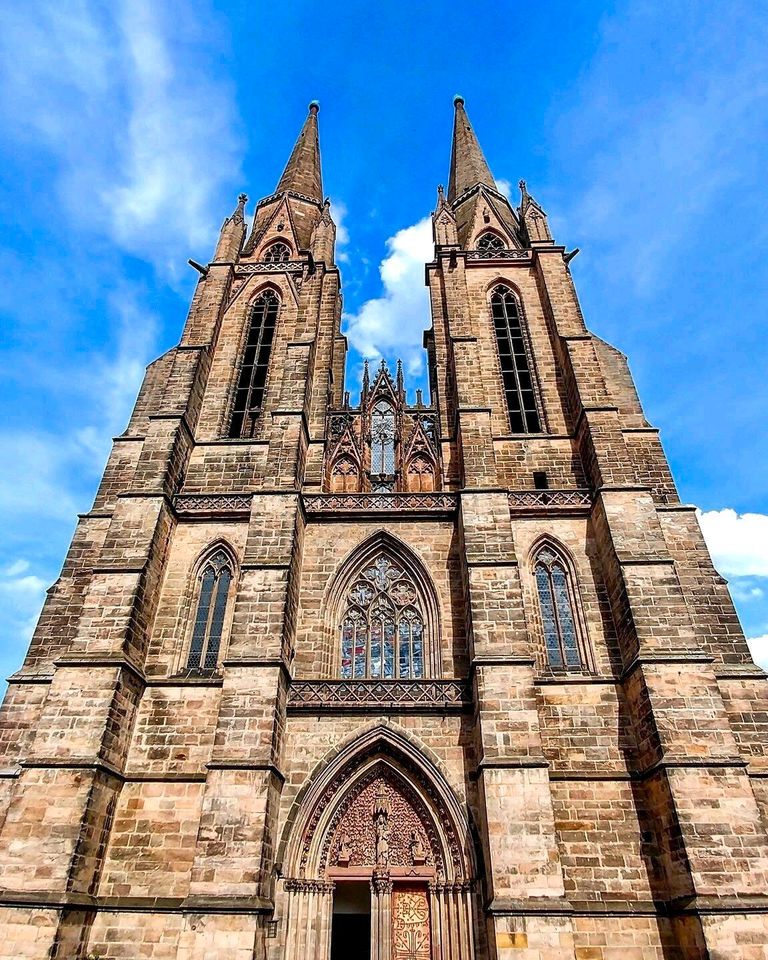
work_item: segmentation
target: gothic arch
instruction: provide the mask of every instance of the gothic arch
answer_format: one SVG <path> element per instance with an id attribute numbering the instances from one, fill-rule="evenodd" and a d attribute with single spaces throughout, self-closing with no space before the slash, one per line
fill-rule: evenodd
<path id="1" fill-rule="evenodd" d="M 330 675 L 335 678 L 340 677 L 341 653 L 341 632 L 349 591 L 366 566 L 376 561 L 377 557 L 385 557 L 398 566 L 413 585 L 418 596 L 419 608 L 423 618 L 424 662 L 423 677 L 438 678 L 441 674 L 440 651 L 440 612 L 437 594 L 432 580 L 421 558 L 403 541 L 385 530 L 380 530 L 359 543 L 341 563 L 330 580 L 324 597 L 325 627 Z"/>
<path id="2" fill-rule="evenodd" d="M 320 762 L 300 791 L 292 807 L 280 841 L 277 859 L 284 877 L 305 880 L 326 881 L 338 871 L 339 832 L 354 805 L 363 801 L 365 814 L 371 806 L 371 827 L 362 824 L 361 835 L 350 839 L 360 846 L 351 853 L 352 866 L 362 870 L 386 867 L 403 876 L 413 873 L 449 884 L 469 884 L 478 874 L 470 824 L 453 790 L 433 759 L 420 744 L 391 724 L 378 723 L 354 735 Z M 385 790 L 398 815 L 401 835 L 391 839 L 391 851 L 386 864 L 376 863 L 372 843 L 374 835 L 371 798 L 376 789 Z M 408 864 L 410 833 L 416 833 L 424 848 L 423 863 Z"/>
<path id="3" fill-rule="evenodd" d="M 547 668 L 569 671 L 594 671 L 594 655 L 589 640 L 577 567 L 571 551 L 560 541 L 548 534 L 542 534 L 534 540 L 528 551 L 527 568 L 531 594 L 534 599 L 535 618 L 539 640 L 540 657 L 542 665 Z M 537 568 L 547 553 L 551 555 L 555 563 L 561 567 L 565 575 L 565 583 L 575 635 L 575 641 L 580 663 L 567 663 L 565 657 L 562 665 L 553 665 L 548 649 L 548 632 L 545 625 L 545 617 L 539 585 L 537 581 Z M 546 562 L 551 565 L 552 561 L 547 558 Z"/>
<path id="4" fill-rule="evenodd" d="M 285 262 L 291 259 L 293 255 L 293 247 L 289 240 L 282 236 L 273 236 L 264 242 L 262 246 L 257 259 L 266 262 Z M 270 260 L 270 252 L 279 246 L 284 247 L 286 251 L 287 255 L 280 260 Z"/>
<path id="5" fill-rule="evenodd" d="M 223 538 L 216 538 L 205 546 L 199 553 L 190 570 L 183 599 L 183 608 L 185 612 L 184 628 L 181 632 L 183 643 L 177 655 L 177 670 L 205 668 L 203 664 L 196 668 L 190 667 L 190 653 L 192 648 L 201 594 L 202 579 L 207 567 L 213 562 L 220 566 L 226 565 L 231 573 L 226 594 L 223 618 L 216 648 L 216 658 L 219 663 L 222 659 L 229 640 L 234 609 L 234 598 L 239 577 L 239 562 L 235 551 L 229 542 Z"/>

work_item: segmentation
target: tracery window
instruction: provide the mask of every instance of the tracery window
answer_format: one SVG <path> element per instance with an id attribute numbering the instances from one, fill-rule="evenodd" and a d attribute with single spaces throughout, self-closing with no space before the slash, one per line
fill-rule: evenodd
<path id="1" fill-rule="evenodd" d="M 255 425 L 262 408 L 269 361 L 279 307 L 279 299 L 273 290 L 266 290 L 256 300 L 252 309 L 251 318 L 235 400 L 230 429 L 230 437 L 253 437 Z"/>
<path id="2" fill-rule="evenodd" d="M 505 244 L 502 238 L 496 234 L 491 232 L 487 232 L 480 236 L 477 242 L 477 250 L 501 250 L 505 248 Z"/>
<path id="3" fill-rule="evenodd" d="M 519 305 L 516 298 L 509 287 L 502 284 L 495 287 L 491 295 L 491 308 L 511 429 L 513 433 L 535 433 L 541 430 L 528 354 L 522 327 Z"/>
<path id="4" fill-rule="evenodd" d="M 420 454 L 409 461 L 407 468 L 407 486 L 409 491 L 414 492 L 432 492 L 435 488 L 435 479 L 434 466 L 428 459 Z"/>
<path id="5" fill-rule="evenodd" d="M 342 679 L 380 678 L 385 679 L 419 679 L 425 675 L 425 637 L 424 616 L 416 585 L 405 570 L 385 554 L 381 553 L 364 567 L 348 591 L 341 626 L 340 649 L 341 657 L 340 675 Z"/>
<path id="6" fill-rule="evenodd" d="M 563 560 L 550 547 L 544 546 L 536 556 L 534 572 L 543 626 L 546 656 L 550 668 L 557 670 L 581 669 L 584 665 L 577 631 L 575 598 L 570 576 Z"/>
<path id="7" fill-rule="evenodd" d="M 332 492 L 345 493 L 350 493 L 357 492 L 359 488 L 359 477 L 357 465 L 348 457 L 342 457 L 334 464 L 331 477 L 331 488 Z"/>
<path id="8" fill-rule="evenodd" d="M 285 262 L 289 260 L 291 251 L 288 245 L 280 240 L 267 247 L 263 254 L 263 261 L 269 263 Z"/>
<path id="9" fill-rule="evenodd" d="M 371 417 L 371 477 L 380 477 L 377 484 L 374 480 L 373 487 L 374 491 L 384 491 L 393 489 L 395 469 L 395 416 L 393 408 L 387 400 L 379 399 L 374 405 Z"/>
<path id="10" fill-rule="evenodd" d="M 226 552 L 220 548 L 207 560 L 200 574 L 197 606 L 187 664 L 188 669 L 214 670 L 218 663 L 225 617 L 230 586 L 233 578 L 231 562 Z"/>

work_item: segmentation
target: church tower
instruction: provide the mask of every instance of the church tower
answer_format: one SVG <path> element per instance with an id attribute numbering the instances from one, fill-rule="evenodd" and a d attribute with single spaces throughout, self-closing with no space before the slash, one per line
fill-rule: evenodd
<path id="1" fill-rule="evenodd" d="M 431 391 L 410 393 L 400 366 L 366 365 L 360 390 L 347 389 L 334 223 L 322 187 L 317 102 L 313 102 L 276 190 L 257 203 L 250 233 L 242 194 L 199 278 L 180 343 L 150 365 L 126 432 L 117 438 L 92 509 L 81 517 L 60 577 L 52 586 L 24 664 L 12 678 L 0 715 L 0 957 L 45 960 L 340 960 L 353 956 L 375 960 L 710 960 L 768 957 L 768 684 L 750 657 L 724 582 L 713 568 L 692 508 L 680 502 L 656 431 L 644 417 L 624 356 L 586 329 L 569 269 L 570 255 L 551 235 L 546 214 L 521 181 L 518 205 L 501 194 L 458 96 L 447 191 L 437 188 L 433 260 L 425 266 L 433 319 L 425 337 Z"/>

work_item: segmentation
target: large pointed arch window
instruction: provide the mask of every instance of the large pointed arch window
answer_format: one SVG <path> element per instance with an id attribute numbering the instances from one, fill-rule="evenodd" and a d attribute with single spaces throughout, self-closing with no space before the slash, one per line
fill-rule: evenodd
<path id="1" fill-rule="evenodd" d="M 228 599 L 233 576 L 232 565 L 228 555 L 223 549 L 217 549 L 204 564 L 200 573 L 195 616 L 191 641 L 186 668 L 194 670 L 214 670 L 218 664 Z"/>
<path id="2" fill-rule="evenodd" d="M 541 429 L 530 363 L 521 320 L 520 309 L 517 299 L 508 286 L 500 284 L 493 289 L 491 296 L 491 310 L 499 354 L 503 383 L 511 429 L 513 433 L 538 433 Z"/>
<path id="3" fill-rule="evenodd" d="M 234 438 L 253 436 L 256 423 L 263 406 L 268 366 L 279 308 L 279 299 L 274 291 L 266 290 L 257 299 L 253 305 L 240 375 L 236 391 L 233 413 L 230 428 L 230 436 Z"/>
<path id="4" fill-rule="evenodd" d="M 579 639 L 576 598 L 572 581 L 564 560 L 550 546 L 545 545 L 535 554 L 534 573 L 543 628 L 545 649 L 548 665 L 554 670 L 580 670 L 585 666 Z"/>
<path id="5" fill-rule="evenodd" d="M 347 592 L 340 631 L 340 675 L 342 679 L 417 679 L 425 676 L 425 614 L 419 593 L 413 580 L 403 567 L 384 553 L 380 553 L 365 565 Z"/>

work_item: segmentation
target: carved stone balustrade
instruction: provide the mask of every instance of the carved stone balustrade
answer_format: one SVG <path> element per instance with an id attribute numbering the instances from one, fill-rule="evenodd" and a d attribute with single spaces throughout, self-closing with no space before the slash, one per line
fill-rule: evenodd
<path id="1" fill-rule="evenodd" d="M 509 508 L 512 514 L 550 513 L 554 510 L 561 514 L 581 514 L 588 513 L 591 507 L 592 499 L 590 491 L 582 489 L 561 490 L 545 489 L 536 490 L 512 491 L 508 493 Z"/>
<path id="2" fill-rule="evenodd" d="M 434 493 L 385 493 L 313 494 L 304 495 L 303 502 L 307 514 L 321 514 L 334 515 L 355 512 L 398 513 L 405 512 L 425 514 L 452 514 L 458 509 L 458 497 L 454 494 L 438 492 Z"/>
<path id="3" fill-rule="evenodd" d="M 328 711 L 362 712 L 375 708 L 391 711 L 424 711 L 428 712 L 453 711 L 468 709 L 472 702 L 471 688 L 465 680 L 330 680 L 326 681 L 295 681 L 290 687 L 288 697 L 288 709 L 324 712 Z"/>

